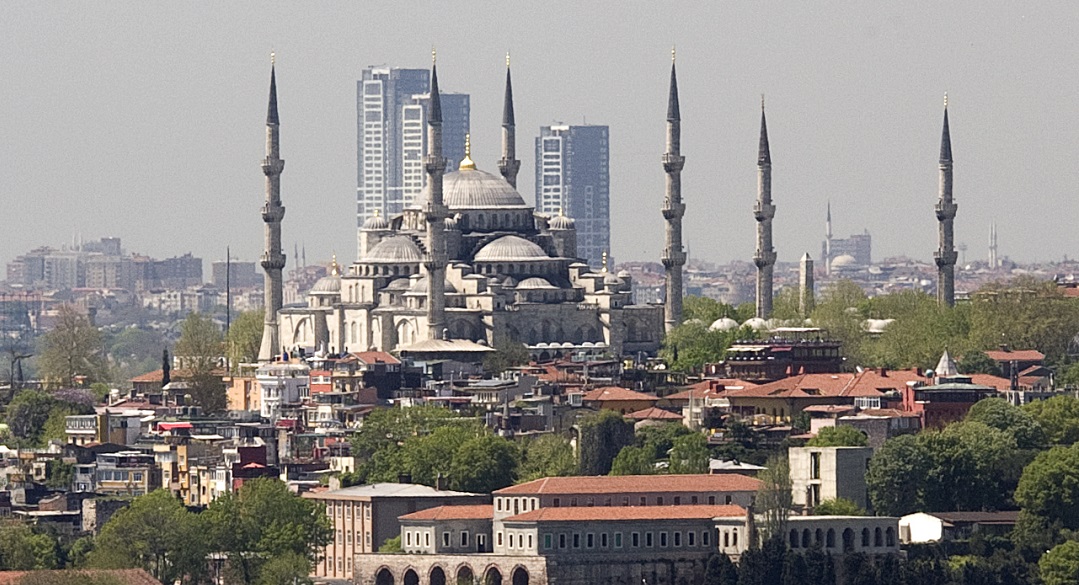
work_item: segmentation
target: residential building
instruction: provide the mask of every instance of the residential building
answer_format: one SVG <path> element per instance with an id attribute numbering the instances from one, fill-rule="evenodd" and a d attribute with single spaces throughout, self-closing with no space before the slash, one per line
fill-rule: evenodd
<path id="1" fill-rule="evenodd" d="M 964 540 L 969 539 L 975 532 L 987 536 L 1007 536 L 1017 523 L 1019 511 L 959 511 L 957 512 L 938 512 L 926 513 L 920 512 L 904 516 L 899 519 L 899 527 L 900 541 L 904 544 Z"/>
<path id="2" fill-rule="evenodd" d="M 100 494 L 125 495 L 137 496 L 146 494 L 161 486 L 160 471 L 155 467 L 154 456 L 137 451 L 122 451 L 114 453 L 102 453 L 97 456 L 96 469 L 96 492 Z"/>
<path id="3" fill-rule="evenodd" d="M 309 385 L 309 376 L 310 368 L 302 362 L 272 362 L 260 366 L 256 372 L 256 379 L 259 386 L 260 394 L 259 400 L 261 416 L 271 421 L 275 421 L 281 417 L 285 408 L 299 406 L 303 400 L 310 396 Z"/>
<path id="4" fill-rule="evenodd" d="M 345 488 L 337 490 L 304 493 L 303 497 L 313 499 L 326 506 L 326 512 L 334 527 L 333 539 L 316 565 L 312 577 L 321 578 L 353 579 L 353 563 L 356 555 L 375 553 L 386 540 L 401 535 L 399 517 L 414 512 L 440 506 L 485 504 L 490 507 L 491 496 L 487 495 L 436 489 L 423 485 L 400 483 L 380 483 Z"/>
<path id="5" fill-rule="evenodd" d="M 235 289 L 263 287 L 263 279 L 258 270 L 255 262 L 234 261 L 213 261 L 212 266 L 212 283 L 215 288 L 222 291 L 226 290 L 226 286 Z"/>
<path id="6" fill-rule="evenodd" d="M 541 127 L 540 136 L 536 138 L 535 193 L 536 211 L 553 216 L 564 215 L 576 221 L 578 255 L 594 268 L 603 267 L 605 255 L 610 254 L 610 186 L 609 163 L 609 127 L 599 125 L 554 125 Z"/>
<path id="7" fill-rule="evenodd" d="M 789 452 L 790 475 L 792 487 L 792 501 L 795 506 L 811 509 L 826 500 L 841 498 L 850 500 L 864 510 L 868 510 L 870 506 L 865 478 L 865 474 L 869 461 L 873 454 L 873 449 L 868 447 L 790 447 Z"/>

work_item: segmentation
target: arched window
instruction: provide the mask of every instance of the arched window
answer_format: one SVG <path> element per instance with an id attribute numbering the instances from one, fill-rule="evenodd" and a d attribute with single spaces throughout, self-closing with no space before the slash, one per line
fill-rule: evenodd
<path id="1" fill-rule="evenodd" d="M 868 547 L 871 545 L 871 541 L 870 530 L 867 528 L 863 528 L 861 535 L 861 547 Z"/>
<path id="2" fill-rule="evenodd" d="M 886 530 L 886 546 L 891 547 L 895 546 L 895 536 L 894 531 L 892 527 L 888 527 Z"/>
<path id="3" fill-rule="evenodd" d="M 801 548 L 809 548 L 811 545 L 811 534 L 809 529 L 805 529 L 802 531 Z"/>
<path id="4" fill-rule="evenodd" d="M 882 532 L 880 527 L 876 527 L 874 533 L 874 546 L 879 547 L 883 546 Z"/>
<path id="5" fill-rule="evenodd" d="M 789 536 L 789 544 L 790 548 L 794 549 L 795 548 L 799 548 L 799 539 L 798 530 L 792 529 Z"/>
<path id="6" fill-rule="evenodd" d="M 829 528 L 826 535 L 826 546 L 829 548 L 835 548 L 836 544 L 836 536 L 834 528 Z"/>

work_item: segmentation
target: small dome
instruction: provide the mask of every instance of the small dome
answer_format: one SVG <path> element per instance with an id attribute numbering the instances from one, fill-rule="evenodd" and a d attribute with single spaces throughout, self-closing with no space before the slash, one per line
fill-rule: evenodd
<path id="1" fill-rule="evenodd" d="M 409 278 L 399 278 L 393 281 L 381 290 L 385 291 L 404 291 L 409 289 L 410 283 Z"/>
<path id="2" fill-rule="evenodd" d="M 847 254 L 843 254 L 832 259 L 830 265 L 832 269 L 854 267 L 857 263 L 856 259 L 851 255 Z"/>
<path id="3" fill-rule="evenodd" d="M 514 278 L 507 276 L 502 283 L 503 286 L 508 288 L 517 287 L 517 282 Z"/>
<path id="4" fill-rule="evenodd" d="M 426 275 L 419 277 L 409 288 L 409 293 L 422 293 L 426 294 L 428 291 L 428 279 Z M 446 293 L 456 293 L 457 289 L 448 281 L 444 281 L 444 289 Z"/>
<path id="5" fill-rule="evenodd" d="M 623 269 L 617 273 L 617 277 L 624 279 L 629 278 L 632 276 L 631 275 L 627 270 Z"/>
<path id="6" fill-rule="evenodd" d="M 549 258 L 542 248 L 536 244 L 519 236 L 511 235 L 505 235 L 487 244 L 476 253 L 475 258 L 476 262 L 492 262 L 525 261 Z"/>
<path id="7" fill-rule="evenodd" d="M 604 272 L 604 285 L 615 285 L 620 286 L 625 283 L 617 276 L 613 274 L 608 272 Z"/>
<path id="8" fill-rule="evenodd" d="M 377 231 L 390 229 L 390 225 L 388 220 L 376 212 L 375 214 L 365 220 L 361 228 L 362 230 L 369 231 Z"/>
<path id="9" fill-rule="evenodd" d="M 320 278 L 309 291 L 309 294 L 319 295 L 334 294 L 339 294 L 341 289 L 341 277 L 333 274 Z"/>
<path id="10" fill-rule="evenodd" d="M 443 196 L 444 204 L 451 209 L 483 209 L 505 207 L 514 207 L 523 208 L 527 205 L 522 197 L 504 178 L 476 169 L 462 169 L 456 172 L 447 173 L 444 177 Z"/>
<path id="11" fill-rule="evenodd" d="M 575 229 L 575 220 L 562 214 L 560 214 L 550 219 L 548 223 L 549 228 L 555 230 L 566 230 Z"/>
<path id="12" fill-rule="evenodd" d="M 363 262 L 378 263 L 412 263 L 422 261 L 422 254 L 414 242 L 408 236 L 393 236 L 383 240 L 373 247 L 362 260 Z"/>
<path id="13" fill-rule="evenodd" d="M 734 320 L 728 317 L 724 317 L 714 321 L 709 327 L 710 330 L 717 331 L 729 331 L 738 328 L 738 323 Z"/>
<path id="14" fill-rule="evenodd" d="M 760 331 L 764 330 L 769 329 L 769 323 L 765 320 L 759 317 L 755 317 L 749 319 L 743 323 L 744 326 L 748 326 L 755 330 Z"/>
<path id="15" fill-rule="evenodd" d="M 528 289 L 556 289 L 557 287 L 553 286 L 550 282 L 543 278 L 539 277 L 530 277 L 520 282 L 517 286 L 517 290 Z"/>

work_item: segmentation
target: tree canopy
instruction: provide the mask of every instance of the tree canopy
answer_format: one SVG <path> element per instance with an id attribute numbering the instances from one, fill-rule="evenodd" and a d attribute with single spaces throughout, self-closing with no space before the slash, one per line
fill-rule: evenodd
<path id="1" fill-rule="evenodd" d="M 90 321 L 88 317 L 77 311 L 72 305 L 60 305 L 56 324 L 53 330 L 45 335 L 39 363 L 40 375 L 50 388 L 67 387 L 76 386 L 79 379 L 84 378 L 89 383 L 108 380 L 108 374 L 104 351 L 104 341 L 101 333 Z"/>
<path id="2" fill-rule="evenodd" d="M 524 482 L 546 477 L 563 476 L 569 476 L 575 474 L 577 470 L 577 464 L 572 445 L 565 437 L 555 434 L 546 434 L 528 441 L 523 450 L 523 460 L 518 471 L 519 481 Z"/>
<path id="3" fill-rule="evenodd" d="M 579 474 L 584 475 L 605 475 L 610 472 L 614 460 L 623 447 L 633 444 L 635 438 L 633 424 L 623 419 L 622 415 L 610 410 L 603 410 L 584 417 L 579 421 L 580 439 L 578 447 L 579 454 Z"/>
<path id="4" fill-rule="evenodd" d="M 821 428 L 816 435 L 805 444 L 811 447 L 861 447 L 867 445 L 867 438 L 866 434 L 852 426 L 848 425 L 839 425 L 835 426 Z"/>
<path id="5" fill-rule="evenodd" d="M 1046 436 L 1042 427 L 1030 413 L 1014 405 L 1003 399 L 994 397 L 981 400 L 973 405 L 966 416 L 966 420 L 972 422 L 979 422 L 1006 433 L 1014 438 L 1018 448 L 1023 449 L 1039 449 L 1044 448 L 1046 441 Z"/>
<path id="6" fill-rule="evenodd" d="M 1042 429 L 1049 445 L 1069 445 L 1079 442 L 1079 398 L 1065 394 L 1060 394 L 1045 400 L 1030 402 L 1022 407 Z"/>
<path id="7" fill-rule="evenodd" d="M 253 363 L 257 361 L 260 349 L 264 325 L 264 309 L 242 312 L 233 320 L 229 326 L 226 338 L 228 355 L 230 367 L 235 370 L 240 363 Z"/>

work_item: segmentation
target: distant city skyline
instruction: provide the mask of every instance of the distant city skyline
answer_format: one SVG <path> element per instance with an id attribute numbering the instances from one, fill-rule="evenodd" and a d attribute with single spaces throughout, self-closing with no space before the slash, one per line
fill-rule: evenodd
<path id="1" fill-rule="evenodd" d="M 760 93 L 766 92 L 773 163 L 774 239 L 779 261 L 794 262 L 806 251 L 817 257 L 824 204 L 833 202 L 839 236 L 869 230 L 877 259 L 900 255 L 931 262 L 936 243 L 937 161 L 943 93 L 948 90 L 955 161 L 956 241 L 969 261 L 986 258 L 991 225 L 996 223 L 1001 255 L 1022 262 L 1079 257 L 1079 235 L 1070 225 L 1078 213 L 1079 113 L 1070 102 L 1079 87 L 1078 48 L 1070 39 L 1079 22 L 1075 6 L 915 2 L 890 7 L 823 1 L 812 6 L 675 3 L 657 20 L 654 6 L 600 6 L 554 1 L 538 6 L 478 5 L 452 12 L 432 3 L 411 11 L 408 29 L 361 25 L 398 19 L 393 6 L 284 6 L 270 12 L 245 2 L 193 11 L 179 5 L 97 6 L 92 10 L 71 2 L 12 2 L 0 24 L 0 77 L 0 208 L 4 209 L 4 264 L 26 250 L 70 240 L 72 234 L 121 235 L 129 247 L 158 257 L 189 250 L 204 258 L 220 258 L 227 245 L 240 257 L 256 258 L 261 247 L 262 157 L 265 74 L 271 48 L 277 52 L 284 173 L 281 193 L 289 209 L 282 240 L 305 243 L 312 258 L 349 257 L 355 240 L 355 208 L 344 195 L 356 187 L 355 81 L 370 62 L 427 68 L 432 44 L 438 47 L 443 86 L 471 94 L 473 154 L 479 168 L 496 173 L 505 51 L 512 51 L 520 139 L 553 122 L 603 121 L 617 137 L 610 152 L 612 254 L 620 260 L 658 261 L 662 251 L 663 127 L 670 45 L 677 44 L 683 121 L 685 242 L 693 257 L 715 262 L 750 261 L 754 252 L 755 153 Z M 523 148 L 521 177 L 534 176 L 533 158 Z"/>

